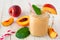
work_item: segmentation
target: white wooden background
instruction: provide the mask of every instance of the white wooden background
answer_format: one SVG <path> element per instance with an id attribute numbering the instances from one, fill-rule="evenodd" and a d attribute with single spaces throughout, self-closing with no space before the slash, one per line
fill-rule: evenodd
<path id="1" fill-rule="evenodd" d="M 18 5 L 21 6 L 22 9 L 22 14 L 21 14 L 22 17 L 23 15 L 28 15 L 29 14 L 29 9 L 30 9 L 29 5 L 28 5 L 28 1 L 30 1 L 30 2 L 35 4 L 43 5 L 44 3 L 50 3 L 54 5 L 56 7 L 58 14 L 58 15 L 55 16 L 55 21 L 54 22 L 55 22 L 54 26 L 53 26 L 56 31 L 58 33 L 58 37 L 56 39 L 52 39 L 48 35 L 44 37 L 34 37 L 30 35 L 30 36 L 25 39 L 19 39 L 15 37 L 15 34 L 14 35 L 12 35 L 5 38 L 4 40 L 60 40 L 60 0 L 0 0 L 0 36 L 2 36 L 8 29 L 11 29 L 11 30 L 17 31 L 20 27 L 19 25 L 18 26 L 16 22 L 11 25 L 11 26 L 8 27 L 4 27 L 1 24 L 1 22 L 7 19 L 11 16 L 9 15 L 8 10 L 10 6 L 12 6 L 12 5 Z M 15 18 L 15 19 L 17 19 Z M 16 20 L 15 21 L 16 21 Z"/>

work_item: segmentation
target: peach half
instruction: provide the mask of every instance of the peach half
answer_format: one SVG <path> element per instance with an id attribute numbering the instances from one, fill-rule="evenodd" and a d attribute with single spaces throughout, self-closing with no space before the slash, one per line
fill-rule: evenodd
<path id="1" fill-rule="evenodd" d="M 29 16 L 23 16 L 20 18 L 18 18 L 16 22 L 18 22 L 16 23 L 22 26 L 28 26 L 29 24 Z"/>
<path id="2" fill-rule="evenodd" d="M 10 25 L 14 22 L 14 18 L 10 17 L 12 18 L 10 18 L 7 20 L 2 22 L 3 27 L 4 26 L 8 26 Z"/>
<path id="3" fill-rule="evenodd" d="M 42 11 L 44 12 L 48 12 L 52 14 L 57 14 L 56 8 L 52 5 L 50 4 L 44 4 L 43 8 L 42 6 Z"/>

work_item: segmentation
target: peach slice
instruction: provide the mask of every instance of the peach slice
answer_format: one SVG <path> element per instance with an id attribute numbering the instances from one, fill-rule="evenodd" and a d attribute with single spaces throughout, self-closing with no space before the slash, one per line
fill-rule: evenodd
<path id="1" fill-rule="evenodd" d="M 43 12 L 48 12 L 52 14 L 57 14 L 56 8 L 52 5 L 50 4 L 44 4 L 43 8 L 42 9 Z"/>
<path id="2" fill-rule="evenodd" d="M 29 16 L 23 16 L 20 18 L 18 18 L 16 22 L 18 22 L 16 23 L 22 26 L 26 26 L 29 25 Z"/>
<path id="3" fill-rule="evenodd" d="M 48 28 L 48 35 L 52 38 L 56 38 L 58 35 L 54 30 L 52 27 L 50 28 Z"/>
<path id="4" fill-rule="evenodd" d="M 2 22 L 3 27 L 4 26 L 8 26 L 10 25 L 14 22 L 14 18 L 10 18 L 7 20 Z"/>

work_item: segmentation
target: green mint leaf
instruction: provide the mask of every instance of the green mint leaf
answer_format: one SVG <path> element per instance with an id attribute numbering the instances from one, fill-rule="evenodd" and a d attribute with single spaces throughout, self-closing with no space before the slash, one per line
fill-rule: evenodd
<path id="1" fill-rule="evenodd" d="M 16 37 L 20 39 L 26 38 L 26 37 L 30 35 L 30 33 L 29 28 L 25 27 L 20 29 L 16 32 Z"/>
<path id="2" fill-rule="evenodd" d="M 41 9 L 36 6 L 37 5 L 32 5 L 33 8 L 36 14 L 39 15 L 41 14 Z"/>

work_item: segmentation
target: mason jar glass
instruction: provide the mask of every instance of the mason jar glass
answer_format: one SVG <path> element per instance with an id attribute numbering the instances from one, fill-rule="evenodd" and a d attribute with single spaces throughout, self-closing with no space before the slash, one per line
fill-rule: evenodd
<path id="1" fill-rule="evenodd" d="M 31 35 L 36 36 L 43 36 L 47 34 L 48 30 L 49 17 L 49 15 L 47 13 L 39 15 L 35 14 L 36 13 L 31 13 L 30 16 L 30 23 L 29 28 Z"/>

